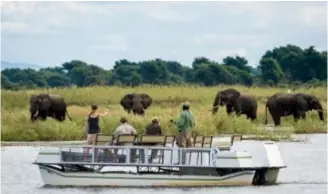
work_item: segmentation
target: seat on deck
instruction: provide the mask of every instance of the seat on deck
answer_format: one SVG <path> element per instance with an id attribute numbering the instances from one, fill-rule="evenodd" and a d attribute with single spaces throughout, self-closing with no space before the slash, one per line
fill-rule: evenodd
<path id="1" fill-rule="evenodd" d="M 112 145 L 114 138 L 114 136 L 112 135 L 99 133 L 98 135 L 97 133 L 96 141 L 96 145 L 108 145 L 106 144 Z"/>
<path id="2" fill-rule="evenodd" d="M 169 146 L 174 147 L 174 144 L 176 140 L 176 136 L 172 135 L 166 135 L 165 145 L 163 146 L 171 145 Z"/>
<path id="3" fill-rule="evenodd" d="M 114 139 L 114 145 L 121 146 L 134 146 L 135 143 L 137 139 L 137 135 L 132 135 L 122 134 L 117 136 L 116 141 Z M 131 149 L 130 158 L 130 162 L 132 162 L 136 160 L 136 149 Z M 115 149 L 115 153 L 119 152 L 117 151 L 119 150 Z"/>
<path id="4" fill-rule="evenodd" d="M 96 146 L 112 145 L 113 144 L 114 136 L 109 134 L 98 133 L 96 139 Z M 96 150 L 96 161 L 100 161 L 100 157 L 102 153 L 104 153 L 104 157 L 106 157 L 112 154 L 113 152 L 108 149 L 102 148 Z M 99 150 L 101 151 L 98 151 Z"/>
<path id="5" fill-rule="evenodd" d="M 138 144 L 141 146 L 150 146 L 165 147 L 166 140 L 166 136 L 162 135 L 142 135 Z M 156 158 L 157 155 L 159 150 L 155 149 L 151 149 L 151 154 L 149 160 L 148 157 L 148 152 L 145 156 L 143 150 L 140 150 L 139 154 L 139 158 L 140 158 L 143 163 L 145 157 L 148 159 L 148 162 L 152 162 L 153 157 L 154 158 Z M 160 158 L 163 162 L 164 156 L 164 152 L 162 149 L 160 152 Z"/>

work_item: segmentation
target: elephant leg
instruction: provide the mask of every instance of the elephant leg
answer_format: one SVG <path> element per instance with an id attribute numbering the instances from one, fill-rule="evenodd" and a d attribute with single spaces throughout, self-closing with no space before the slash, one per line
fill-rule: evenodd
<path id="1" fill-rule="evenodd" d="M 62 111 L 58 114 L 59 121 L 61 122 L 65 120 L 66 118 L 66 111 L 64 110 Z"/>
<path id="2" fill-rule="evenodd" d="M 247 117 L 247 119 L 255 120 L 256 118 L 256 114 L 252 113 L 246 113 Z"/>
<path id="3" fill-rule="evenodd" d="M 275 126 L 277 126 L 281 124 L 280 121 L 281 123 L 281 116 L 275 113 L 271 114 L 272 116 L 272 118 L 274 122 Z"/>
<path id="4" fill-rule="evenodd" d="M 303 111 L 298 111 L 294 113 L 293 112 L 294 122 L 296 122 L 300 119 L 305 119 L 306 117 L 305 112 Z"/>
<path id="5" fill-rule="evenodd" d="M 231 105 L 227 105 L 226 107 L 226 111 L 229 116 L 233 111 L 233 107 Z"/>

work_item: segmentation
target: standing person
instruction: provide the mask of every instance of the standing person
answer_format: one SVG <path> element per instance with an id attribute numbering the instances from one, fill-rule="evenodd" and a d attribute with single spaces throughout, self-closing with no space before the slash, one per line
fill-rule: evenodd
<path id="1" fill-rule="evenodd" d="M 91 110 L 88 115 L 87 120 L 86 128 L 87 140 L 87 144 L 90 145 L 95 145 L 96 141 L 97 134 L 100 133 L 99 118 L 100 117 L 105 116 L 109 113 L 106 111 L 105 113 L 101 114 L 98 112 L 98 108 L 96 105 L 92 105 L 91 108 Z"/>
<path id="2" fill-rule="evenodd" d="M 99 117 L 104 116 L 105 116 L 109 113 L 106 111 L 105 113 L 101 114 L 98 112 L 98 108 L 96 105 L 92 105 L 91 108 L 91 110 L 88 115 L 87 118 L 86 128 L 85 133 L 87 136 L 87 145 L 95 145 L 98 132 L 99 133 L 100 133 L 99 118 Z M 85 149 L 85 154 L 88 154 L 89 152 L 89 148 Z"/>
<path id="3" fill-rule="evenodd" d="M 190 147 L 192 146 L 191 139 L 191 131 L 194 127 L 195 125 L 195 121 L 193 116 L 191 112 L 190 111 L 190 105 L 188 102 L 184 102 L 182 106 L 182 111 L 178 120 L 177 121 L 171 120 L 170 121 L 177 126 L 178 130 L 178 143 L 179 147 Z"/>
<path id="4" fill-rule="evenodd" d="M 190 105 L 188 102 L 184 102 L 182 106 L 182 111 L 178 120 L 177 121 L 171 120 L 169 121 L 172 123 L 176 125 L 178 129 L 178 133 L 177 142 L 179 147 L 190 147 L 192 146 L 191 137 L 191 131 L 194 127 L 195 125 L 195 121 L 191 112 L 190 111 Z M 182 156 L 182 162 L 184 165 L 185 161 L 185 153 L 183 153 Z"/>

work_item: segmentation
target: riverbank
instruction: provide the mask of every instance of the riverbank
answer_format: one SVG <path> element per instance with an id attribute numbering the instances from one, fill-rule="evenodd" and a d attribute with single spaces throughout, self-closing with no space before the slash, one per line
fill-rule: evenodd
<path id="1" fill-rule="evenodd" d="M 202 135 L 239 134 L 265 136 L 269 137 L 273 134 L 288 136 L 299 133 L 327 133 L 327 120 L 323 122 L 319 120 L 317 112 L 313 111 L 307 113 L 306 120 L 294 121 L 292 116 L 286 117 L 282 117 L 280 126 L 271 131 L 273 123 L 270 113 L 268 113 L 269 126 L 263 126 L 265 118 L 265 104 L 267 99 L 276 92 L 286 92 L 284 88 L 256 87 L 232 86 L 198 87 L 200 86 L 157 86 L 149 87 L 144 86 L 135 88 L 103 87 L 75 88 L 40 90 L 8 91 L 2 91 L 1 124 L 1 141 L 80 141 L 84 139 L 85 123 L 86 116 L 90 110 L 90 104 L 96 103 L 100 108 L 100 112 L 109 111 L 108 116 L 101 118 L 100 123 L 103 134 L 104 133 L 112 134 L 116 127 L 120 124 L 119 121 L 122 116 L 126 116 L 129 122 L 138 132 L 138 134 L 143 134 L 147 125 L 151 122 L 153 116 L 159 117 L 164 134 L 176 134 L 176 127 L 170 123 L 170 119 L 177 119 L 181 110 L 180 103 L 186 101 L 191 102 L 191 110 L 195 118 L 196 124 L 195 131 Z M 255 121 L 247 120 L 245 114 L 238 117 L 234 114 L 227 116 L 225 107 L 220 107 L 217 115 L 212 115 L 211 109 L 215 95 L 218 91 L 227 88 L 235 88 L 245 94 L 254 95 L 258 103 L 257 118 Z M 68 111 L 73 121 L 67 120 L 63 122 L 58 122 L 50 118 L 45 121 L 31 122 L 29 112 L 29 97 L 33 94 L 43 93 L 59 94 L 64 97 L 68 105 Z M 144 117 L 129 115 L 124 111 L 119 102 L 123 95 L 130 92 L 144 92 L 150 95 L 153 99 L 153 104 L 147 109 Z M 325 87 L 320 87 L 316 88 L 299 88 L 293 92 L 303 92 L 316 95 L 320 100 L 323 107 L 327 107 L 327 91 Z M 327 118 L 327 113 L 324 109 L 324 117 Z M 92 94 L 101 94 L 94 97 Z"/>

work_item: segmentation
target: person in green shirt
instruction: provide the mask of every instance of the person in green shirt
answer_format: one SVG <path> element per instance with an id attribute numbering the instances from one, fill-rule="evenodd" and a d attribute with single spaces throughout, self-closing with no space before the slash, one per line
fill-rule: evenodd
<path id="1" fill-rule="evenodd" d="M 192 146 L 191 135 L 191 131 L 195 126 L 195 121 L 193 116 L 191 112 L 190 111 L 190 105 L 188 102 L 184 102 L 182 106 L 182 111 L 177 121 L 171 120 L 170 119 L 171 123 L 175 124 L 178 130 L 177 142 L 179 147 L 190 147 Z"/>

